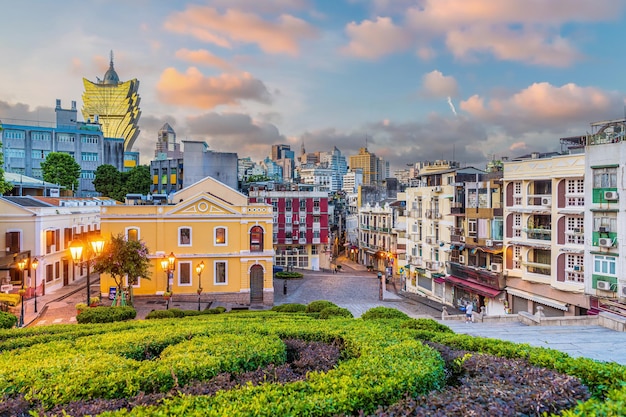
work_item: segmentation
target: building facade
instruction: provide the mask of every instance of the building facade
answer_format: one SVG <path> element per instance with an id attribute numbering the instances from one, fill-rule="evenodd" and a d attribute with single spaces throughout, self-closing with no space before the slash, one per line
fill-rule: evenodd
<path id="1" fill-rule="evenodd" d="M 176 204 L 154 205 L 126 205 L 103 208 L 101 215 L 102 236 L 123 234 L 127 239 L 138 239 L 146 244 L 152 264 L 150 279 L 140 279 L 133 289 L 135 295 L 159 295 L 171 290 L 173 298 L 196 300 L 198 293 L 204 299 L 248 305 L 253 304 L 273 305 L 273 280 L 272 276 L 274 251 L 272 247 L 272 206 L 264 203 L 249 202 L 246 196 L 208 176 L 203 180 L 174 194 L 172 199 Z M 171 252 L 177 257 L 171 281 L 161 266 L 161 260 Z M 106 296 L 115 284 L 112 278 L 102 275 L 101 280 L 101 293 Z M 203 273 L 198 275 L 195 268 L 201 264 L 205 266 Z"/>
<path id="2" fill-rule="evenodd" d="M 140 99 L 138 93 L 139 83 L 137 79 L 121 82 L 113 64 L 113 55 L 111 51 L 110 66 L 103 78 L 93 82 L 83 78 L 84 89 L 82 113 L 85 120 L 100 123 L 105 137 L 123 139 L 124 150 L 131 151 L 139 133 L 138 123 L 141 113 L 139 106 Z"/>
<path id="3" fill-rule="evenodd" d="M 585 209 L 586 198 L 585 181 L 585 154 L 545 155 L 534 153 L 527 157 L 504 163 L 503 185 L 505 194 L 504 216 L 505 226 L 504 244 L 505 248 L 505 271 L 509 308 L 512 313 L 524 311 L 534 314 L 540 309 L 547 316 L 569 316 L 586 314 L 590 303 L 585 294 L 584 250 L 585 246 Z"/>
<path id="4" fill-rule="evenodd" d="M 360 148 L 360 149 L 358 154 L 349 156 L 349 168 L 352 170 L 360 169 L 363 176 L 363 185 L 375 185 L 380 179 L 379 169 L 381 165 L 379 160 L 375 154 L 369 152 L 367 148 Z"/>
<path id="5" fill-rule="evenodd" d="M 329 210 L 328 193 L 314 190 L 313 186 L 296 186 L 292 187 L 284 184 L 261 184 L 251 186 L 249 192 L 250 203 L 265 203 L 273 206 L 273 242 L 276 253 L 275 264 L 279 266 L 286 266 L 314 270 L 329 266 L 330 251 L 329 246 Z"/>
<path id="6" fill-rule="evenodd" d="M 93 181 L 97 167 L 103 164 L 110 164 L 120 171 L 124 170 L 124 145 L 122 139 L 110 139 L 104 135 L 98 123 L 82 122 L 77 122 L 77 115 L 76 102 L 72 100 L 70 109 L 62 109 L 60 100 L 56 100 L 56 126 L 43 127 L 41 122 L 33 121 L 31 125 L 3 123 L 0 132 L 0 137 L 3 147 L 5 172 L 21 174 L 38 179 L 43 179 L 43 173 L 40 166 L 50 152 L 61 152 L 70 154 L 81 167 L 78 190 L 72 190 L 78 197 L 98 196 L 93 185 Z"/>

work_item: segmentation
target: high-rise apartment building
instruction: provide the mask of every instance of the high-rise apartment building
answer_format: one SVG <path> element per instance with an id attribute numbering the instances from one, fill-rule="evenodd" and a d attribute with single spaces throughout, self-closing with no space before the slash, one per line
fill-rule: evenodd
<path id="1" fill-rule="evenodd" d="M 139 107 L 140 99 L 138 93 L 139 83 L 137 79 L 121 82 L 113 64 L 113 55 L 111 51 L 110 66 L 103 78 L 93 82 L 83 78 L 83 82 L 85 90 L 82 97 L 83 101 L 82 113 L 85 120 L 100 123 L 105 137 L 114 138 L 123 138 L 125 151 L 131 151 L 135 141 L 139 134 L 138 121 L 141 114 Z"/>
<path id="2" fill-rule="evenodd" d="M 375 154 L 369 152 L 367 147 L 360 148 L 360 149 L 358 154 L 349 156 L 349 168 L 353 170 L 357 169 L 361 169 L 363 174 L 363 185 L 373 185 L 382 180 L 378 170 L 382 167 L 381 163 Z"/>

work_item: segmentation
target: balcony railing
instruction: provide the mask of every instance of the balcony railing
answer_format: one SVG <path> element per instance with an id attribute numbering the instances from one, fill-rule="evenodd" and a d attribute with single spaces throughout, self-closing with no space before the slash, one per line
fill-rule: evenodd
<path id="1" fill-rule="evenodd" d="M 528 239 L 543 240 L 551 241 L 551 229 L 531 229 L 527 228 L 523 230 L 526 231 Z"/>

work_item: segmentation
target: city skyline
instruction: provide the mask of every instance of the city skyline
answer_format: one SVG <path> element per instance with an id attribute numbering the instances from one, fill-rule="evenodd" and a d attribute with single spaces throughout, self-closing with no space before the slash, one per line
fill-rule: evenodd
<path id="1" fill-rule="evenodd" d="M 329 151 L 336 145 L 345 156 L 355 155 L 362 146 L 391 163 L 392 171 L 421 160 L 452 159 L 478 166 L 489 159 L 558 149 L 558 138 L 588 133 L 590 122 L 625 117 L 624 85 L 620 72 L 623 60 L 617 53 L 626 4 L 618 0 L 489 1 L 485 0 L 349 0 L 342 2 L 279 0 L 259 2 L 220 0 L 177 3 L 141 1 L 78 2 L 49 3 L 27 0 L 4 8 L 3 40 L 0 49 L 5 64 L 0 69 L 3 85 L 0 91 L 0 121 L 15 119 L 54 122 L 54 100 L 61 99 L 65 108 L 74 100 L 82 107 L 83 79 L 102 78 L 108 67 L 110 50 L 114 52 L 116 69 L 121 81 L 139 79 L 141 133 L 134 146 L 147 165 L 155 151 L 158 130 L 167 122 L 173 127 L 179 140 L 205 140 L 212 150 L 250 156 L 257 162 L 270 154 L 272 144 L 289 144 L 298 155 L 303 140 L 307 151 Z"/>

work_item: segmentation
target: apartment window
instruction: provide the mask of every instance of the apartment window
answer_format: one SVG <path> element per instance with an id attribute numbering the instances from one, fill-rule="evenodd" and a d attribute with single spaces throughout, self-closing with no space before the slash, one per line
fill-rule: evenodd
<path id="1" fill-rule="evenodd" d="M 290 199 L 286 199 L 285 202 L 285 210 L 288 211 L 292 211 L 292 200 Z"/>
<path id="2" fill-rule="evenodd" d="M 582 179 L 569 179 L 571 180 L 567 180 L 566 187 L 567 191 L 565 191 L 569 194 L 579 194 L 584 193 L 584 180 Z"/>
<path id="3" fill-rule="evenodd" d="M 81 153 L 81 160 L 85 162 L 97 162 L 98 160 L 98 153 L 88 152 L 85 152 Z"/>
<path id="4" fill-rule="evenodd" d="M 50 132 L 31 132 L 31 137 L 33 141 L 49 141 L 51 140 L 51 136 Z"/>
<path id="5" fill-rule="evenodd" d="M 292 223 L 292 215 L 290 214 L 286 214 L 285 217 L 285 223 L 290 224 Z"/>
<path id="6" fill-rule="evenodd" d="M 320 208 L 320 203 L 319 199 L 314 199 L 313 202 L 313 208 L 317 210 L 321 209 Z"/>
<path id="7" fill-rule="evenodd" d="M 320 232 L 318 231 L 313 231 L 313 238 L 315 239 L 319 239 L 320 237 Z"/>
<path id="8" fill-rule="evenodd" d="M 4 149 L 5 154 L 5 158 L 24 158 L 25 156 L 25 150 L 23 149 Z"/>
<path id="9" fill-rule="evenodd" d="M 49 155 L 51 151 L 43 150 L 32 150 L 31 153 L 32 158 L 35 159 L 44 159 Z"/>
<path id="10" fill-rule="evenodd" d="M 617 167 L 611 167 L 605 168 L 593 169 L 593 188 L 617 188 Z"/>
<path id="11" fill-rule="evenodd" d="M 179 246 L 190 246 L 191 244 L 191 228 L 187 227 L 181 227 L 177 230 L 179 230 Z"/>
<path id="12" fill-rule="evenodd" d="M 178 271 L 178 286 L 190 286 L 192 283 L 191 262 L 179 262 L 178 265 L 179 266 Z"/>
<path id="13" fill-rule="evenodd" d="M 306 215 L 300 215 L 299 217 L 299 221 L 301 225 L 305 225 L 306 223 Z"/>
<path id="14" fill-rule="evenodd" d="M 567 217 L 567 243 L 574 244 L 584 244 L 584 217 Z"/>
<path id="15" fill-rule="evenodd" d="M 53 246 L 55 246 L 57 242 L 56 237 L 57 239 L 57 233 L 56 235 L 55 230 L 46 230 L 45 236 L 46 238 L 46 253 L 49 254 L 53 252 Z"/>
<path id="16" fill-rule="evenodd" d="M 95 172 L 93 171 L 82 171 L 80 174 L 80 178 L 83 179 L 87 179 L 91 180 L 95 179 Z"/>
<path id="17" fill-rule="evenodd" d="M 278 209 L 278 199 L 276 198 L 272 198 L 271 200 L 271 204 L 273 208 L 273 210 L 275 213 Z"/>
<path id="18" fill-rule="evenodd" d="M 306 211 L 306 200 L 302 199 L 299 202 L 300 211 Z"/>
<path id="19" fill-rule="evenodd" d="M 98 144 L 99 138 L 98 136 L 81 136 L 81 142 L 85 144 Z"/>
<path id="20" fill-rule="evenodd" d="M 62 143 L 73 143 L 75 142 L 75 138 L 73 135 L 62 133 L 60 133 L 56 135 L 57 142 Z"/>
<path id="21" fill-rule="evenodd" d="M 616 257 L 610 256 L 598 255 L 594 255 L 593 262 L 593 273 L 596 274 L 609 275 L 616 276 Z"/>
<path id="22" fill-rule="evenodd" d="M 612 213 L 596 213 L 593 218 L 594 226 L 594 231 L 597 232 L 602 231 L 606 233 L 613 232 L 617 232 L 617 219 L 616 214 Z"/>
<path id="23" fill-rule="evenodd" d="M 128 241 L 139 241 L 140 237 L 140 230 L 137 228 L 127 228 L 126 231 L 126 236 Z"/>
<path id="24" fill-rule="evenodd" d="M 468 219 L 468 235 L 471 236 L 475 237 L 477 234 L 477 219 Z"/>
<path id="25" fill-rule="evenodd" d="M 516 269 L 520 269 L 521 267 L 522 256 L 521 255 L 521 247 L 519 246 L 514 246 L 513 249 L 513 268 Z"/>
<path id="26" fill-rule="evenodd" d="M 584 281 L 584 273 L 583 271 L 584 259 L 583 255 L 568 254 L 566 258 L 566 279 L 568 282 L 583 283 Z"/>
<path id="27" fill-rule="evenodd" d="M 227 244 L 226 237 L 226 228 L 220 227 L 218 227 L 214 229 L 214 239 L 215 245 L 218 245 L 222 246 Z"/>
<path id="28" fill-rule="evenodd" d="M 312 245 L 311 248 L 311 253 L 312 255 L 316 255 L 320 253 L 319 250 L 319 246 L 317 245 Z"/>
<path id="29" fill-rule="evenodd" d="M 6 248 L 8 248 L 8 252 L 12 254 L 21 252 L 20 245 L 20 239 L 21 241 L 20 233 L 22 232 L 17 231 L 13 231 L 5 233 Z"/>
<path id="30" fill-rule="evenodd" d="M 4 138 L 7 139 L 24 139 L 25 137 L 25 132 L 23 131 L 10 130 L 6 130 L 4 133 Z"/>
<path id="31" fill-rule="evenodd" d="M 54 265 L 52 264 L 47 264 L 46 267 L 46 282 L 52 282 L 54 279 Z"/>
<path id="32" fill-rule="evenodd" d="M 214 273 L 215 271 L 214 278 L 214 284 L 218 285 L 222 285 L 227 284 L 227 263 L 224 261 L 215 261 L 214 266 L 215 264 Z"/>
<path id="33" fill-rule="evenodd" d="M 259 252 L 263 251 L 263 242 L 264 232 L 262 227 L 258 226 L 254 226 L 251 230 L 250 235 L 250 252 Z"/>

